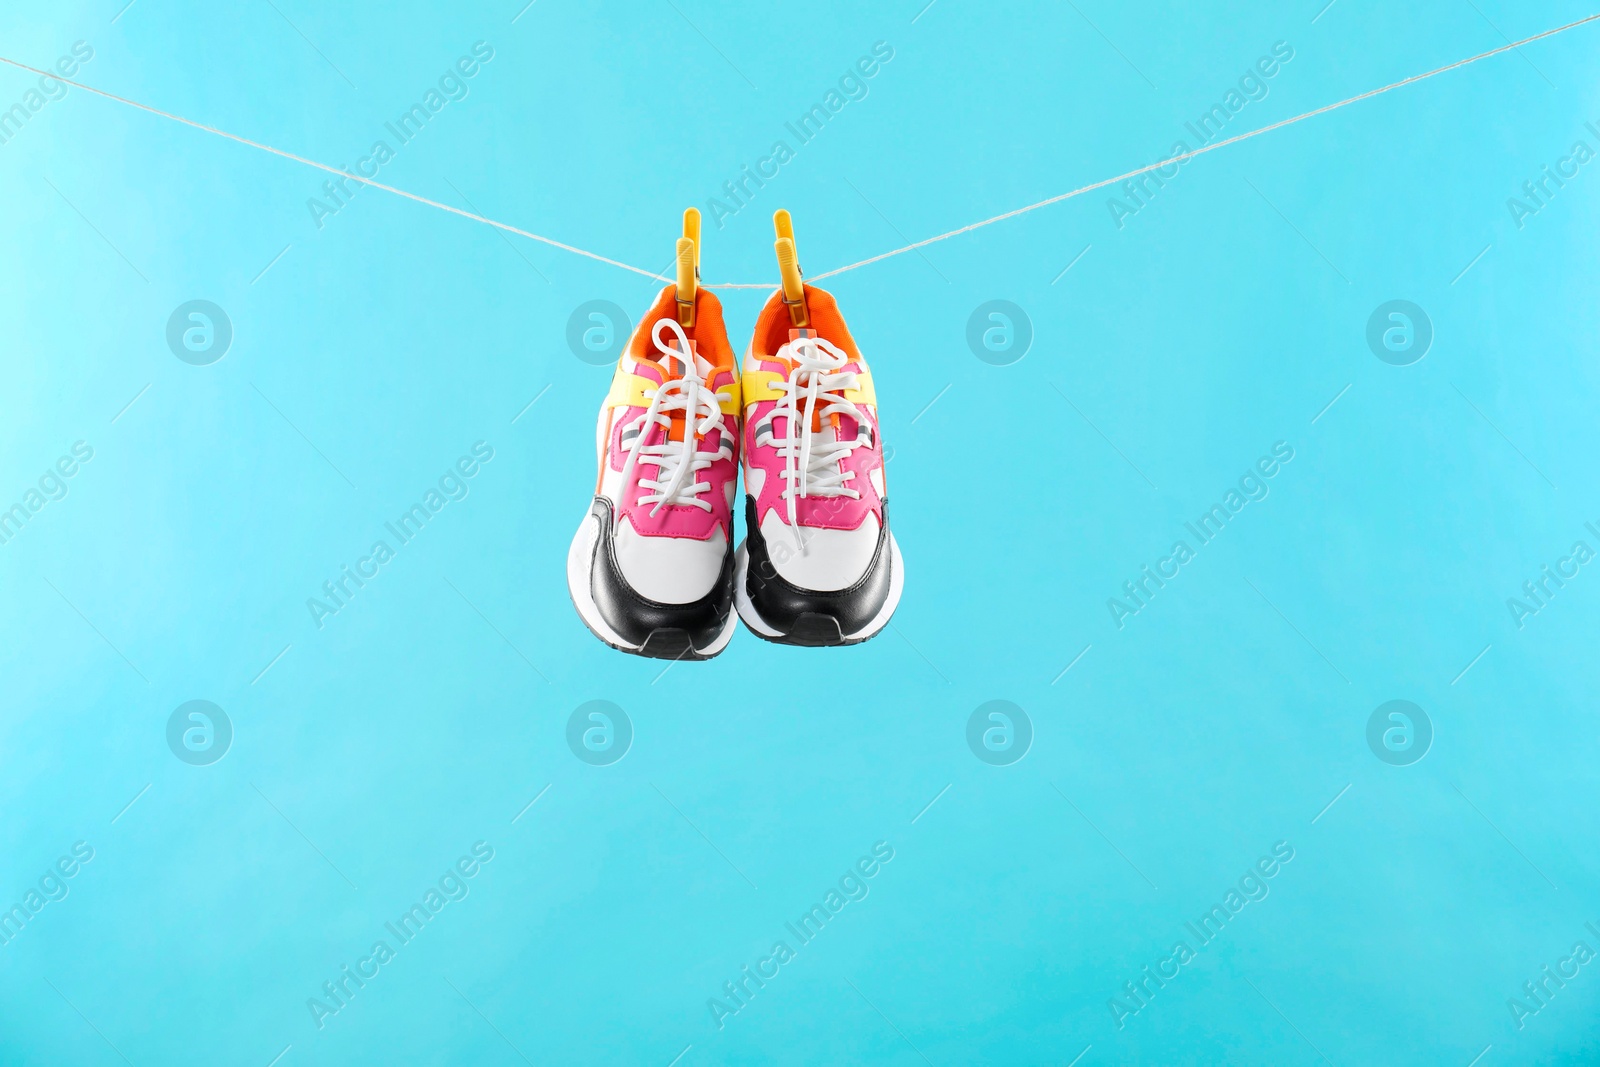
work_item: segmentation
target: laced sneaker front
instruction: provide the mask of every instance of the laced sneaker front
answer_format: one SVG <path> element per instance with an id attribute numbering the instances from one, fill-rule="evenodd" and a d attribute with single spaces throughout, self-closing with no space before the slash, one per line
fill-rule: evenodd
<path id="1" fill-rule="evenodd" d="M 872 375 L 828 292 L 806 285 L 809 328 L 794 329 L 779 292 L 763 309 L 743 368 L 747 537 L 737 601 L 742 618 L 762 637 L 794 644 L 846 644 L 865 640 L 886 625 L 901 590 L 901 563 L 888 524 L 883 454 Z"/>
<path id="2" fill-rule="evenodd" d="M 643 515 L 653 521 L 665 507 L 693 507 L 715 516 L 717 508 L 705 495 L 714 488 L 709 471 L 721 461 L 733 461 L 734 437 L 726 428 L 720 405 L 732 403 L 732 382 L 715 392 L 700 377 L 711 370 L 695 352 L 682 326 L 669 317 L 656 321 L 651 334 L 666 379 L 653 388 L 645 384 L 638 396 L 649 403 L 642 413 L 631 421 L 617 420 L 621 445 L 626 451 L 621 480 L 625 495 L 622 517 L 641 527 L 641 509 L 651 506 Z M 727 470 L 718 471 L 718 483 L 727 483 Z M 674 334 L 673 343 L 664 342 L 663 333 Z M 646 467 L 655 467 L 655 477 L 647 476 Z"/>
<path id="3" fill-rule="evenodd" d="M 852 356 L 810 331 L 795 331 L 797 335 L 778 350 L 774 362 L 789 369 L 778 386 L 779 398 L 749 427 L 755 448 L 771 448 L 779 463 L 779 496 L 784 503 L 784 520 L 794 535 L 794 549 L 804 556 L 807 547 L 800 523 L 802 500 L 808 520 L 825 519 L 830 511 L 841 512 L 844 504 L 822 505 L 822 501 L 862 500 L 862 492 L 850 485 L 859 475 L 849 464 L 854 450 L 872 444 L 872 426 L 867 415 L 847 394 L 860 395 L 862 375 L 852 368 Z M 827 525 L 816 520 L 807 525 Z"/>
<path id="4" fill-rule="evenodd" d="M 668 658 L 705 658 L 721 650 L 732 631 L 732 501 L 737 477 L 739 384 L 715 295 L 702 288 L 697 292 L 694 325 L 686 328 L 677 321 L 673 287 L 668 286 L 636 330 L 619 362 L 597 424 L 596 443 L 600 469 L 594 501 L 568 555 L 569 590 L 584 622 L 607 643 L 625 651 Z"/>

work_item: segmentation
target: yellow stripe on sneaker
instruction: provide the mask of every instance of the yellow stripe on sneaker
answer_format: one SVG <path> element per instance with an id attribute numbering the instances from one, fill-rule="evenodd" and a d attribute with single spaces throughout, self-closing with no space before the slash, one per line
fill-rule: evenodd
<path id="1" fill-rule="evenodd" d="M 742 376 L 742 390 L 744 403 L 747 407 L 763 401 L 776 401 L 786 394 L 781 385 L 785 380 L 784 376 L 776 372 L 761 370 L 745 370 Z"/>
<path id="2" fill-rule="evenodd" d="M 778 372 L 763 370 L 747 370 L 742 375 L 743 401 L 746 407 L 765 401 L 777 401 L 787 395 L 786 376 Z M 876 407 L 875 387 L 869 370 L 857 371 L 858 388 L 845 390 L 842 395 L 845 399 L 855 404 Z"/>
<path id="3" fill-rule="evenodd" d="M 614 375 L 604 406 L 608 408 L 621 407 L 633 407 L 648 408 L 650 403 L 645 391 L 653 391 L 657 386 L 656 382 L 644 376 L 624 372 L 619 369 Z M 719 390 L 729 393 L 728 399 L 721 402 L 719 406 L 724 415 L 738 416 L 741 410 L 740 383 L 736 377 L 731 385 L 722 386 Z"/>

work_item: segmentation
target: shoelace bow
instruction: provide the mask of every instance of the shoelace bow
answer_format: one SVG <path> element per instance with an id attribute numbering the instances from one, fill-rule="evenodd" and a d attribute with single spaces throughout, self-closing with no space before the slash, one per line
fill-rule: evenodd
<path id="1" fill-rule="evenodd" d="M 845 484 L 855 479 L 855 472 L 842 469 L 852 451 L 866 443 L 862 438 L 822 440 L 818 431 L 813 431 L 813 412 L 820 427 L 836 414 L 850 417 L 860 427 L 865 424 L 861 411 L 842 394 L 858 387 L 857 372 L 840 370 L 851 357 L 826 339 L 801 336 L 783 346 L 777 355 L 788 359 L 794 364 L 786 380 L 784 394 L 773 409 L 756 424 L 756 445 L 774 447 L 785 462 L 781 474 L 785 484 L 782 494 L 790 527 L 795 531 L 796 546 L 803 555 L 806 548 L 798 527 L 797 502 L 800 497 L 846 497 L 859 500 L 861 493 Z M 772 430 L 775 418 L 785 418 L 786 436 L 779 439 Z"/>
<path id="2" fill-rule="evenodd" d="M 638 504 L 655 504 L 650 513 L 653 517 L 664 505 L 689 505 L 711 512 L 712 504 L 699 497 L 712 487 L 696 476 L 719 460 L 732 458 L 732 449 L 719 403 L 732 399 L 730 393 L 708 389 L 699 376 L 687 336 L 678 322 L 670 317 L 658 320 L 652 330 L 652 341 L 663 358 L 663 371 L 670 374 L 672 359 L 683 365 L 682 377 L 667 380 L 655 389 L 644 391 L 650 403 L 644 414 L 634 421 L 637 432 L 623 470 L 622 483 L 626 487 L 639 461 L 657 466 L 656 479 L 638 478 L 639 487 L 655 492 L 638 496 Z M 680 446 L 669 440 L 673 413 L 684 412 L 684 435 Z M 715 454 L 699 451 L 698 442 L 714 430 L 720 433 L 720 447 Z M 645 445 L 652 427 L 665 427 L 668 436 L 658 445 Z M 675 345 L 669 345 L 661 338 L 664 326 L 674 334 Z"/>

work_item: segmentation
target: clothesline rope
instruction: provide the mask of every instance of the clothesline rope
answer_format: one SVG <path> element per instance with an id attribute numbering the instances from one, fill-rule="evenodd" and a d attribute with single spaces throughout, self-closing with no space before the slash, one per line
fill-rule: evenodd
<path id="1" fill-rule="evenodd" d="M 910 244 L 906 246 L 815 275 L 811 280 L 822 280 L 1000 222 L 1176 164 L 1180 164 L 1198 156 L 1409 85 L 1567 31 L 1600 18 L 1599 12 L 1567 24 L 1389 84 L 1263 127 L 1217 141 L 1110 178 Z"/>
<path id="2" fill-rule="evenodd" d="M 916 250 L 1107 187 L 1348 106 L 1577 28 L 1600 18 L 1599 12 L 1566 24 L 1389 84 L 1223 140 L 1216 141 L 1112 177 L 883 253 L 811 276 L 811 280 L 820 281 Z M 0 55 L 0 62 L 145 112 L 347 179 L 565 251 L 668 284 L 672 278 L 469 211 L 465 210 L 115 94 Z M 774 289 L 775 282 L 751 283 L 707 283 L 711 289 Z"/>

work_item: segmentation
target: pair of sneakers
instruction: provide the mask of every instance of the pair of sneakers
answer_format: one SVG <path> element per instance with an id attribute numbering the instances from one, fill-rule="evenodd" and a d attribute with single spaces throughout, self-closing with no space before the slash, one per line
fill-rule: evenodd
<path id="1" fill-rule="evenodd" d="M 709 659 L 726 647 L 739 620 L 765 640 L 801 646 L 849 645 L 867 640 L 887 625 L 903 588 L 903 562 L 888 525 L 883 449 L 872 376 L 830 293 L 799 282 L 791 248 L 785 284 L 766 301 L 740 371 L 729 346 L 718 298 L 700 286 L 666 286 L 633 334 L 618 364 L 595 429 L 600 471 L 592 504 L 571 544 L 567 564 L 569 591 L 582 621 L 606 644 L 629 653 L 667 659 Z M 733 508 L 741 465 L 745 484 L 745 542 L 734 550 Z"/>

